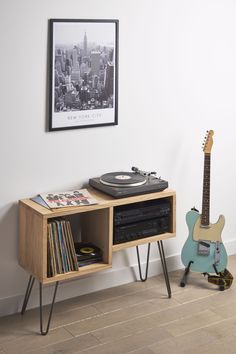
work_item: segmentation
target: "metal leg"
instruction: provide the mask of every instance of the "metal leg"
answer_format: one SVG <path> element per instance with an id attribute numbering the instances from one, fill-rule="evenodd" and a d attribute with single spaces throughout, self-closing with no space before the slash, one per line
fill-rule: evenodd
<path id="1" fill-rule="evenodd" d="M 21 314 L 23 315 L 25 312 L 28 302 L 32 289 L 32 288 L 34 284 L 35 278 L 31 275 L 29 278 L 29 280 L 25 295 L 24 301 L 22 307 Z"/>
<path id="2" fill-rule="evenodd" d="M 42 285 L 40 282 L 39 286 L 40 304 L 40 331 L 42 335 L 46 335 L 48 333 L 50 325 L 52 314 L 53 308 L 55 301 L 56 294 L 59 282 L 57 281 L 55 285 L 55 288 L 52 301 L 50 310 L 49 315 L 47 326 L 45 332 L 43 329 L 43 322 L 42 305 Z"/>
<path id="3" fill-rule="evenodd" d="M 167 289 L 168 293 L 168 297 L 171 298 L 171 289 L 169 279 L 168 272 L 166 264 L 165 255 L 162 240 L 161 241 L 157 241 L 158 246 L 161 260 L 162 264 L 163 272 L 165 279 Z"/>
<path id="4" fill-rule="evenodd" d="M 186 285 L 188 273 L 189 273 L 191 264 L 195 262 L 192 261 L 189 261 L 188 265 L 185 269 L 182 279 L 181 278 L 180 286 L 183 287 Z"/>
<path id="5" fill-rule="evenodd" d="M 140 280 L 143 282 L 147 280 L 148 274 L 149 259 L 150 251 L 150 243 L 148 243 L 148 247 L 147 256 L 146 265 L 145 278 L 143 278 L 142 274 L 140 261 L 139 250 L 138 246 L 136 246 L 137 255 L 138 261 L 139 270 Z"/>

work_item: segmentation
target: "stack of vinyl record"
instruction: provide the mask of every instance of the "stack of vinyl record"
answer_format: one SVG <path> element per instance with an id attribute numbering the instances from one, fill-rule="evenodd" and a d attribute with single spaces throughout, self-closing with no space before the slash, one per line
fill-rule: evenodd
<path id="1" fill-rule="evenodd" d="M 78 265 L 80 267 L 91 264 L 99 262 L 102 262 L 102 250 L 96 246 L 92 243 L 88 242 L 89 243 L 82 242 L 78 242 L 80 243 L 75 243 L 75 249 Z"/>
<path id="2" fill-rule="evenodd" d="M 47 276 L 50 277 L 72 271 L 78 271 L 78 266 L 75 252 L 74 243 L 73 237 L 71 229 L 70 222 L 61 218 L 59 218 L 49 222 L 47 226 L 48 237 L 47 241 L 48 251 Z"/>

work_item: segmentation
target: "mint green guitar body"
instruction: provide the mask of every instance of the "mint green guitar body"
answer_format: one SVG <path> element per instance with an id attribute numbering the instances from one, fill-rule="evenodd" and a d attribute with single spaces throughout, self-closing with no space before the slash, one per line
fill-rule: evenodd
<path id="1" fill-rule="evenodd" d="M 224 218 L 221 214 L 217 223 L 209 225 L 209 228 L 200 228 L 200 220 L 201 216 L 196 210 L 190 210 L 186 215 L 186 221 L 189 231 L 189 235 L 183 247 L 181 254 L 181 258 L 184 265 L 188 267 L 190 261 L 192 261 L 190 268 L 191 271 L 199 272 L 204 273 L 216 273 L 216 272 L 213 266 L 215 262 L 216 243 L 218 240 L 218 244 L 220 252 L 220 261 L 217 263 L 216 268 L 218 272 L 222 271 L 226 268 L 227 264 L 227 254 L 224 246 L 221 240 L 221 233 L 224 226 Z M 206 240 L 210 241 L 210 251 L 208 255 L 198 255 L 198 241 L 194 240 L 197 238 L 200 240 Z"/>

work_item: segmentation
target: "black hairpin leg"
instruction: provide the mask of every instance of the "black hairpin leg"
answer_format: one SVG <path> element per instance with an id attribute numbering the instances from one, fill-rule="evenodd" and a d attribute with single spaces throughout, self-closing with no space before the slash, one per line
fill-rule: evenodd
<path id="1" fill-rule="evenodd" d="M 188 266 L 186 267 L 182 278 L 180 284 L 181 287 L 185 287 L 187 280 L 188 272 L 189 274 L 191 264 L 195 262 L 192 261 L 189 261 Z"/>
<path id="2" fill-rule="evenodd" d="M 29 280 L 25 295 L 24 301 L 22 307 L 21 314 L 23 315 L 25 312 L 28 302 L 32 289 L 32 288 L 34 284 L 35 278 L 31 275 L 29 278 Z"/>
<path id="3" fill-rule="evenodd" d="M 56 282 L 55 288 L 52 301 L 50 310 L 49 315 L 47 326 L 45 332 L 43 329 L 43 324 L 42 305 L 42 285 L 43 284 L 39 283 L 39 294 L 40 300 L 39 298 L 40 304 L 40 331 L 42 335 L 46 335 L 48 333 L 52 316 L 53 307 L 55 302 L 56 295 L 57 289 L 59 282 Z M 31 294 L 32 289 L 34 284 L 35 278 L 31 275 L 29 279 L 29 280 L 26 291 L 25 296 L 22 307 L 21 313 L 22 315 L 25 313 L 29 298 Z"/>
<path id="4" fill-rule="evenodd" d="M 53 308 L 55 302 L 56 294 L 59 282 L 57 281 L 55 285 L 55 287 L 53 297 L 49 314 L 47 326 L 45 332 L 43 329 L 43 322 L 42 305 L 42 286 L 41 282 L 39 285 L 40 303 L 40 331 L 42 335 L 46 335 L 48 333 L 52 316 Z"/>
<path id="5" fill-rule="evenodd" d="M 158 246 L 161 260 L 163 271 L 164 276 L 166 284 L 168 295 L 169 298 L 171 298 L 171 289 L 169 279 L 167 267 L 166 263 L 164 250 L 162 240 L 161 241 L 157 241 Z"/>
<path id="6" fill-rule="evenodd" d="M 150 251 L 150 243 L 148 243 L 148 247 L 147 256 L 146 265 L 145 278 L 143 278 L 142 274 L 140 261 L 139 250 L 138 246 L 136 246 L 137 256 L 138 260 L 138 264 L 139 270 L 140 280 L 143 282 L 147 280 L 148 274 L 149 259 Z"/>

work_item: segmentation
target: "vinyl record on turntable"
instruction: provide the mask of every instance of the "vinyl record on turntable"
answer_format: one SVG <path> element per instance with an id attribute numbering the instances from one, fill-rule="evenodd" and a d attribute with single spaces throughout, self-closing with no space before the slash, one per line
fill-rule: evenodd
<path id="1" fill-rule="evenodd" d="M 100 181 L 102 184 L 114 187 L 131 187 L 140 186 L 146 183 L 146 179 L 144 176 L 130 172 L 110 172 L 112 173 L 107 173 L 103 175 L 100 177 Z"/>

